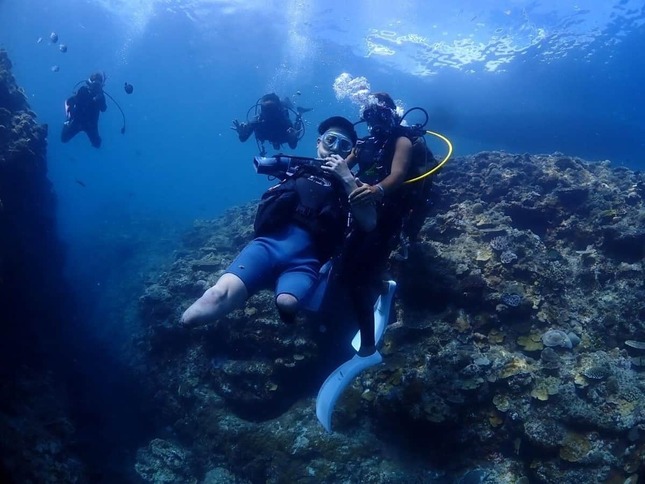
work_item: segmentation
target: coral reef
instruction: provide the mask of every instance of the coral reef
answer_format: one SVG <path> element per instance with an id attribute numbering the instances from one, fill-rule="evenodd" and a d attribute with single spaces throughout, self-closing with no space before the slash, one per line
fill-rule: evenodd
<path id="1" fill-rule="evenodd" d="M 137 365 L 141 384 L 155 396 L 149 411 L 157 423 L 157 434 L 138 450 L 133 470 L 143 482 L 243 483 L 342 482 L 380 483 L 565 482 L 635 482 L 645 473 L 645 273 L 645 176 L 604 162 L 589 162 L 562 154 L 538 155 L 485 152 L 453 160 L 437 177 L 435 210 L 405 261 L 393 260 L 390 269 L 399 284 L 396 305 L 382 344 L 384 363 L 359 375 L 337 404 L 332 435 L 325 432 L 314 417 L 315 393 L 327 374 L 350 353 L 351 326 L 341 319 L 306 315 L 289 327 L 280 322 L 271 293 L 262 292 L 218 323 L 189 331 L 176 326 L 182 310 L 212 285 L 252 234 L 253 205 L 233 208 L 216 220 L 198 220 L 167 271 L 152 276 L 137 305 L 145 326 L 132 340 L 130 361 Z M 3 316 L 0 332 L 0 480 L 22 482 L 88 482 L 86 465 L 71 451 L 78 431 L 65 406 L 65 386 L 41 366 L 65 325 L 66 286 L 62 279 L 63 250 L 55 231 L 55 200 L 46 172 L 46 127 L 38 124 L 12 74 L 8 56 L 0 49 L 0 312 Z M 33 298 L 34 287 L 47 298 Z"/>
<path id="2" fill-rule="evenodd" d="M 23 92 L 16 84 L 11 71 L 11 63 L 6 52 L 0 49 L 0 313 L 2 317 L 0 325 L 0 478 L 3 482 L 85 482 L 85 467 L 70 449 L 77 429 L 70 419 L 64 396 L 64 384 L 52 375 L 61 362 L 51 355 L 59 345 L 61 333 L 68 323 L 72 309 L 67 285 L 63 276 L 63 246 L 57 237 L 55 216 L 56 202 L 47 176 L 46 153 L 47 127 L 37 123 L 36 116 L 30 110 Z"/>
<path id="3" fill-rule="evenodd" d="M 157 393 L 160 425 L 170 426 L 172 445 L 181 445 L 196 482 L 204 482 L 208 471 L 221 468 L 251 482 L 617 482 L 637 479 L 645 458 L 644 367 L 645 329 L 645 176 L 604 162 L 592 163 L 557 153 L 538 156 L 485 152 L 453 160 L 442 172 L 436 183 L 437 203 L 407 261 L 392 261 L 391 271 L 400 284 L 396 307 L 381 348 L 385 363 L 360 375 L 338 403 L 332 435 L 323 433 L 314 416 L 314 395 L 324 377 L 314 370 L 325 366 L 325 337 L 342 346 L 340 329 L 332 327 L 324 334 L 303 318 L 294 327 L 280 324 L 270 294 L 262 292 L 241 309 L 213 325 L 189 332 L 177 329 L 180 312 L 213 283 L 251 235 L 253 206 L 235 208 L 216 221 L 198 221 L 171 269 L 152 281 L 139 303 L 148 327 L 137 342 L 149 355 L 142 376 Z"/>

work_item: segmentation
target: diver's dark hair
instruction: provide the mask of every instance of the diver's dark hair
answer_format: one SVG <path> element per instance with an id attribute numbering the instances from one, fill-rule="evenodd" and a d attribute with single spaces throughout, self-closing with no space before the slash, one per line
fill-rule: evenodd
<path id="1" fill-rule="evenodd" d="M 331 128 L 337 128 L 347 133 L 354 144 L 356 144 L 358 137 L 356 131 L 352 122 L 345 118 L 341 116 L 334 116 L 329 118 L 328 118 L 321 122 L 318 127 L 318 132 L 321 136 L 325 132 Z"/>
<path id="2" fill-rule="evenodd" d="M 269 93 L 264 95 L 263 95 L 260 100 L 261 105 L 262 104 L 267 103 L 274 103 L 278 105 L 281 103 L 280 99 L 278 95 L 274 93 Z"/>
<path id="3" fill-rule="evenodd" d="M 103 75 L 99 72 L 95 72 L 91 74 L 89 79 L 93 82 L 98 82 L 102 84 L 103 84 L 104 80 L 104 79 Z"/>

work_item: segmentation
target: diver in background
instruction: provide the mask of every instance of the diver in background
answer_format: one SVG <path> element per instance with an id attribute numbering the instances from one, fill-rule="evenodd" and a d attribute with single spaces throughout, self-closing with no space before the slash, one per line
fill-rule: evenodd
<path id="1" fill-rule="evenodd" d="M 287 144 L 291 149 L 295 149 L 299 140 L 303 138 L 305 129 L 302 114 L 312 109 L 298 107 L 295 111 L 290 100 L 286 98 L 282 100 L 274 93 L 269 93 L 261 97 L 256 104 L 249 109 L 249 114 L 252 109 L 256 109 L 253 119 L 245 121 L 241 123 L 234 119 L 232 129 L 237 132 L 240 141 L 244 142 L 254 133 L 261 156 L 267 155 L 264 146 L 265 141 L 271 143 L 274 149 L 279 150 L 282 144 Z M 293 123 L 290 118 L 290 112 L 294 112 L 296 116 Z"/>
<path id="2" fill-rule="evenodd" d="M 61 142 L 66 143 L 76 135 L 79 131 L 85 131 L 92 145 L 98 149 L 101 145 L 101 138 L 98 131 L 98 123 L 100 112 L 105 112 L 107 108 L 106 99 L 103 91 L 104 81 L 104 76 L 97 72 L 92 74 L 85 84 L 80 87 L 77 92 L 65 101 L 65 107 L 67 119 L 63 125 L 61 136 Z"/>

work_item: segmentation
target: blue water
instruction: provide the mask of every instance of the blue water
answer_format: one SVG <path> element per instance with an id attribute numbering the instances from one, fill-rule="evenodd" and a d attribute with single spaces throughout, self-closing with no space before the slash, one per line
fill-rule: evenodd
<path id="1" fill-rule="evenodd" d="M 645 69 L 641 51 L 645 41 L 645 6 L 638 0 L 610 0 L 590 2 L 521 0 L 432 2 L 423 0 L 380 1 L 210 0 L 0 0 L 0 46 L 8 51 L 16 75 L 41 123 L 49 124 L 48 172 L 57 196 L 60 233 L 69 250 L 69 271 L 79 292 L 91 294 L 101 313 L 115 305 L 99 301 L 99 296 L 127 290 L 105 286 L 119 279 L 120 270 L 137 272 L 126 265 L 136 251 L 147 251 L 151 238 L 162 242 L 200 218 L 213 218 L 227 208 L 256 199 L 270 182 L 254 173 L 251 161 L 258 149 L 252 139 L 243 145 L 229 128 L 233 119 L 241 119 L 261 95 L 272 90 L 314 110 L 306 114 L 307 132 L 296 151 L 303 155 L 313 154 L 317 122 L 336 113 L 358 121 L 358 107 L 346 99 L 337 99 L 333 82 L 343 73 L 366 77 L 374 91 L 387 91 L 407 108 L 422 105 L 431 117 L 427 128 L 446 134 L 454 143 L 456 156 L 492 149 L 524 153 L 561 152 L 591 160 L 606 160 L 636 169 L 645 169 Z M 97 151 L 82 132 L 66 145 L 59 140 L 64 114 L 63 103 L 76 85 L 94 71 L 103 71 L 108 75 L 106 90 L 124 110 L 127 130 L 121 135 L 122 116 L 111 100 L 99 126 L 104 145 Z M 126 80 L 135 87 L 130 96 L 122 88 Z M 60 36 L 57 45 L 49 41 L 51 31 Z M 444 147 L 439 143 L 432 149 L 441 155 Z M 66 53 L 59 52 L 61 42 L 69 47 Z"/>
<path id="2" fill-rule="evenodd" d="M 405 1 L 395 8 L 391 2 L 336 2 L 258 1 L 121 1 L 24 0 L 0 3 L 0 45 L 10 52 L 16 76 L 41 122 L 49 124 L 49 172 L 60 202 L 60 223 L 64 234 L 74 240 L 114 220 L 154 216 L 179 225 L 201 217 L 212 217 L 226 207 L 257 198 L 267 182 L 253 173 L 250 159 L 256 150 L 253 140 L 241 145 L 229 127 L 233 118 L 243 119 L 248 108 L 267 90 L 294 97 L 300 105 L 315 108 L 307 117 L 309 131 L 297 150 L 303 154 L 312 152 L 317 121 L 338 112 L 357 120 L 358 108 L 346 100 L 337 101 L 332 86 L 335 78 L 343 72 L 366 77 L 374 90 L 388 91 L 407 107 L 422 106 L 431 113 L 429 128 L 443 132 L 453 140 L 457 155 L 495 149 L 530 153 L 559 151 L 593 160 L 607 159 L 636 168 L 643 168 L 645 66 L 637 60 L 645 39 L 643 2 L 622 0 L 583 10 L 575 2 L 503 1 L 486 10 L 473 1 L 434 3 Z M 121 116 L 113 103 L 99 123 L 104 147 L 93 150 L 82 133 L 65 146 L 58 140 L 63 116 L 63 102 L 76 84 L 96 69 L 107 72 L 107 90 L 123 108 L 127 119 L 126 135 L 120 135 Z M 63 54 L 48 38 L 55 31 L 69 50 Z M 126 80 L 134 85 L 135 92 L 128 97 L 121 87 Z"/>

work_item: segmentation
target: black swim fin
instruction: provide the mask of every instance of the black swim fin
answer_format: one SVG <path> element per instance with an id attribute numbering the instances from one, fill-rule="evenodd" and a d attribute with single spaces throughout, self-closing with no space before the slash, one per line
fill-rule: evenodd
<path id="1" fill-rule="evenodd" d="M 296 107 L 298 114 L 303 114 L 305 113 L 313 110 L 313 108 Z"/>
<path id="2" fill-rule="evenodd" d="M 389 320 L 393 296 L 397 286 L 396 282 L 390 279 L 387 283 L 387 292 L 379 296 L 374 306 L 374 338 L 377 345 L 379 343 L 384 333 Z M 360 331 L 358 331 L 352 341 L 352 345 L 356 351 L 359 351 L 361 344 L 361 338 Z"/>

